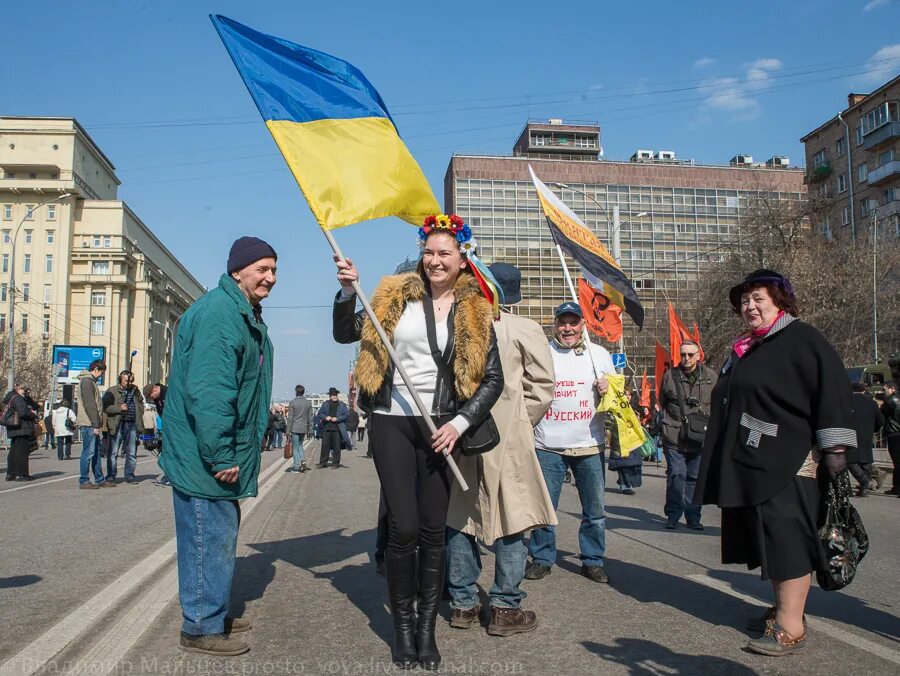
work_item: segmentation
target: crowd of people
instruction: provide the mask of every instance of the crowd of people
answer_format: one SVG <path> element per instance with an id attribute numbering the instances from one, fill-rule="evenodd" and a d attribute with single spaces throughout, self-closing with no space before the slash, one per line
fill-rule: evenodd
<path id="1" fill-rule="evenodd" d="M 609 351 L 588 341 L 581 306 L 566 301 L 555 309 L 548 342 L 542 326 L 511 311 L 522 300 L 519 270 L 502 262 L 486 267 L 476 257 L 471 229 L 456 217 L 436 216 L 420 229 L 422 254 L 415 272 L 382 278 L 372 298 L 373 313 L 388 339 L 382 343 L 372 317 L 356 309 L 357 269 L 351 260 L 335 257 L 340 288 L 333 300 L 333 336 L 340 343 L 362 342 L 355 371 L 360 412 L 341 401 L 336 387 L 316 412 L 299 384 L 289 405 L 271 407 L 273 350 L 261 306 L 276 284 L 277 254 L 267 242 L 251 236 L 235 240 L 219 285 L 190 307 L 179 322 L 167 395 L 152 386 L 144 393 L 161 410 L 165 395 L 165 444 L 159 463 L 173 489 L 183 650 L 211 655 L 242 655 L 250 646 L 237 635 L 250 629 L 249 620 L 228 615 L 242 498 L 256 497 L 262 448 L 284 448 L 294 474 L 308 471 L 303 445 L 312 434 L 321 439 L 317 468 L 341 468 L 341 453 L 369 434 L 368 448 L 381 486 L 376 554 L 393 622 L 392 661 L 401 668 L 439 669 L 442 660 L 435 633 L 443 591 L 450 596 L 450 626 L 463 630 L 477 626 L 488 610 L 487 633 L 504 637 L 536 629 L 537 612 L 522 608 L 524 579 L 536 583 L 557 570 L 557 509 L 563 484 L 570 472 L 582 508 L 578 536 L 582 577 L 606 585 L 605 462 L 615 457 L 620 491 L 630 496 L 640 484 L 641 454 L 619 447 L 598 404 L 616 376 Z M 657 404 L 634 406 L 649 432 L 657 436 L 666 462 L 665 529 L 702 530 L 702 504 L 715 504 L 722 510 L 722 561 L 758 570 L 773 586 L 774 606 L 747 624 L 760 635 L 746 646 L 751 652 L 779 656 L 804 650 L 808 636 L 803 611 L 813 575 L 827 569 L 817 521 L 825 488 L 849 466 L 864 495 L 874 477 L 870 437 L 883 424 L 895 465 L 894 494 L 900 457 L 900 401 L 892 382 L 880 409 L 860 392 L 853 394 L 839 356 L 817 330 L 799 319 L 799 302 L 787 278 L 763 268 L 735 284 L 725 300 L 745 324 L 718 373 L 702 363 L 700 345 L 689 340 L 681 345 L 680 362 L 663 377 Z M 81 487 L 115 482 L 116 460 L 109 458 L 103 474 L 98 451 L 104 431 L 125 451 L 125 478 L 134 477 L 134 442 L 142 427 L 143 398 L 128 370 L 101 396 L 97 382 L 107 366 L 97 361 L 78 377 L 76 419 L 63 401 L 53 415 L 58 429 L 78 428 L 82 438 Z M 482 608 L 476 585 L 482 566 L 480 541 L 496 556 L 488 609 Z M 26 431 L 35 414 L 19 386 L 3 400 Z M 9 466 L 20 472 L 23 443 L 15 441 Z M 463 491 L 451 470 L 451 457 L 470 489 Z M 499 289 L 503 303 L 493 304 L 486 278 Z"/>

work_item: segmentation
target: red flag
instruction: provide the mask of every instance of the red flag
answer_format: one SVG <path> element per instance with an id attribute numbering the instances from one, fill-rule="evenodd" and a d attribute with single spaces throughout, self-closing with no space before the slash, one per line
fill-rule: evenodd
<path id="1" fill-rule="evenodd" d="M 659 401 L 660 393 L 663 377 L 667 369 L 667 364 L 672 363 L 669 356 L 662 344 L 657 341 L 656 346 L 655 384 L 657 399 L 657 404 Z"/>
<path id="2" fill-rule="evenodd" d="M 647 378 L 647 371 L 645 366 L 642 374 L 639 405 L 643 407 L 650 408 L 650 391 L 649 382 Z"/>
<path id="3" fill-rule="evenodd" d="M 669 335 L 671 362 L 673 367 L 679 365 L 680 361 L 680 348 L 684 340 L 694 340 L 693 336 L 686 326 L 678 316 L 671 302 L 668 303 Z"/>
<path id="4" fill-rule="evenodd" d="M 590 331 L 610 342 L 618 341 L 622 335 L 622 309 L 616 305 L 605 295 L 589 284 L 583 279 L 578 279 L 579 304 L 584 314 L 585 323 Z"/>
<path id="5" fill-rule="evenodd" d="M 705 354 L 703 350 L 700 338 L 700 334 L 698 324 L 694 321 L 693 328 L 693 338 L 697 344 L 699 353 L 699 359 L 701 362 L 705 362 Z"/>

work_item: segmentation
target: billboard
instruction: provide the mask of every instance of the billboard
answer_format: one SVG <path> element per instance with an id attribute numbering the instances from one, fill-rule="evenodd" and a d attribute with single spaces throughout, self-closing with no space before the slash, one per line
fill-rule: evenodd
<path id="1" fill-rule="evenodd" d="M 87 369 L 90 363 L 97 359 L 105 360 L 106 347 L 100 346 L 54 345 L 52 353 L 52 363 L 58 367 L 58 382 L 65 384 L 76 384 L 78 373 Z M 104 380 L 102 376 L 97 382 L 102 385 Z"/>

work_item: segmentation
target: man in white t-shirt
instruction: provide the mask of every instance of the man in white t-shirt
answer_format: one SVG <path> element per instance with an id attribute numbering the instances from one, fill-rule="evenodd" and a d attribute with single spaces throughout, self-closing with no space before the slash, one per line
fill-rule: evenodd
<path id="1" fill-rule="evenodd" d="M 558 503 L 566 470 L 571 468 L 582 505 L 582 519 L 579 531 L 579 541 L 583 575 L 593 581 L 606 584 L 609 580 L 604 568 L 605 538 L 604 486 L 605 482 L 605 415 L 595 412 L 600 396 L 609 388 L 605 374 L 614 374 L 615 370 L 608 350 L 584 341 L 584 327 L 582 311 L 577 303 L 567 301 L 555 309 L 554 336 L 550 343 L 556 379 L 553 402 L 535 432 L 536 451 L 554 508 L 558 508 Z M 525 575 L 526 579 L 538 580 L 550 574 L 557 556 L 555 527 L 549 526 L 532 530 L 529 546 L 531 561 Z M 594 364 L 600 377 L 595 377 Z"/>

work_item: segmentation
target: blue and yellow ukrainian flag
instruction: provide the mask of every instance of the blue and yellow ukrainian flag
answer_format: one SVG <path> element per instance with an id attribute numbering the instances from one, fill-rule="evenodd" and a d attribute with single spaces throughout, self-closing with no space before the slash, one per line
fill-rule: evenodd
<path id="1" fill-rule="evenodd" d="M 359 70 L 346 61 L 283 39 L 261 33 L 223 16 L 210 15 L 217 31 L 321 227 L 331 229 L 371 219 L 394 215 L 419 226 L 426 216 L 442 211 L 419 166 L 401 139 L 379 93 Z"/>

